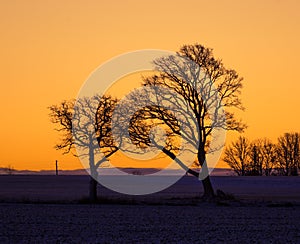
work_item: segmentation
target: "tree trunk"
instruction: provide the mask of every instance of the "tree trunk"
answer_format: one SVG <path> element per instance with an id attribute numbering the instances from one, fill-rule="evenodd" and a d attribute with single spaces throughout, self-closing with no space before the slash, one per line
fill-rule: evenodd
<path id="1" fill-rule="evenodd" d="M 90 179 L 89 188 L 89 200 L 91 203 L 95 203 L 97 200 L 97 187 L 98 183 L 96 179 L 94 179 L 91 175 Z"/>
<path id="2" fill-rule="evenodd" d="M 203 197 L 202 195 L 203 200 L 210 200 L 214 198 L 215 196 L 213 188 L 209 177 L 207 165 L 205 160 L 205 156 L 203 157 L 199 152 L 198 155 L 198 159 L 200 163 L 201 167 L 201 173 L 199 173 L 189 168 L 182 162 L 171 152 L 166 149 L 167 148 L 161 147 L 160 149 L 167 155 L 172 159 L 176 161 L 180 167 L 181 166 L 187 172 L 201 180 L 203 186 L 204 192 Z M 200 177 L 203 176 L 205 177 Z"/>
<path id="3" fill-rule="evenodd" d="M 213 187 L 211 183 L 207 165 L 206 161 L 205 152 L 204 150 L 199 150 L 198 155 L 198 162 L 200 163 L 201 167 L 201 175 L 199 175 L 199 180 L 200 178 L 203 186 L 203 188 L 204 192 L 202 198 L 204 200 L 210 200 L 214 199 L 215 195 Z"/>
<path id="4" fill-rule="evenodd" d="M 205 200 L 212 200 L 215 196 L 214 190 L 210 180 L 210 178 L 207 165 L 206 163 L 203 163 L 201 167 L 201 174 L 205 177 L 201 177 L 201 181 L 203 186 L 204 194 L 203 192 L 202 199 Z M 200 177 L 199 178 L 200 180 Z"/>
<path id="5" fill-rule="evenodd" d="M 95 203 L 97 200 L 97 183 L 98 185 L 97 179 L 98 175 L 97 170 L 97 168 L 95 168 L 94 155 L 94 150 L 93 145 L 90 145 L 89 148 L 89 157 L 90 175 L 89 192 L 89 200 L 91 203 Z M 90 140 L 91 142 L 91 139 Z"/>
<path id="6" fill-rule="evenodd" d="M 202 184 L 203 186 L 204 192 L 202 196 L 202 199 L 205 200 L 210 200 L 214 199 L 215 195 L 210 179 L 210 178 L 209 174 L 205 179 L 202 180 Z"/>

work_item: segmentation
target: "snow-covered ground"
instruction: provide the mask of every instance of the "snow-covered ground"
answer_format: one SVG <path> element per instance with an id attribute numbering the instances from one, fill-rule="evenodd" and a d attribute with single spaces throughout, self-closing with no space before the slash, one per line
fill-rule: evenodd
<path id="1" fill-rule="evenodd" d="M 56 204 L 0 204 L 0 243 L 300 243 L 300 212 L 298 207 L 262 207 L 252 206 L 244 207 L 206 206 L 170 206 L 124 205 L 78 205 L 66 204 L 62 205 Z"/>
<path id="2" fill-rule="evenodd" d="M 78 200 L 87 195 L 89 176 L 27 176 L 13 175 L 0 177 L 0 239 L 0 243 L 300 243 L 300 177 L 211 177 L 214 187 L 233 194 L 243 201 L 233 201 L 228 204 L 208 203 L 201 203 L 198 197 L 202 191 L 201 182 L 194 178 L 186 176 L 170 188 L 158 193 L 139 197 L 135 197 L 119 194 L 99 186 L 99 195 L 104 198 L 114 199 L 115 203 L 93 205 L 89 204 L 67 203 L 67 201 Z M 48 201 L 57 201 L 51 205 Z"/>
<path id="3" fill-rule="evenodd" d="M 2 175 L 0 178 L 0 201 L 23 201 L 27 200 L 40 201 L 56 201 L 77 200 L 87 196 L 88 194 L 89 177 L 84 175 L 74 176 L 21 175 Z M 215 189 L 220 189 L 225 192 L 233 195 L 240 199 L 260 200 L 271 201 L 300 202 L 300 177 L 248 177 L 226 176 L 214 176 L 210 178 Z M 143 196 L 145 198 L 157 198 L 184 197 L 199 197 L 203 191 L 201 182 L 197 178 L 190 176 L 185 176 L 175 184 L 169 188 L 154 194 Z M 111 191 L 99 185 L 98 189 L 99 195 L 103 197 L 114 197 L 118 198 L 131 197 Z M 157 177 L 157 181 L 162 180 L 162 177 Z M 120 176 L 116 176 L 117 182 Z M 164 176 L 168 178 L 173 176 Z"/>

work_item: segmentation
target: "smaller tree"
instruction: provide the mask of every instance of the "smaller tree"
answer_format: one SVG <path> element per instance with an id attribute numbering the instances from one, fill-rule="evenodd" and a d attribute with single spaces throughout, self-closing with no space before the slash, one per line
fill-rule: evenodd
<path id="1" fill-rule="evenodd" d="M 285 133 L 284 135 L 279 137 L 278 140 L 278 144 L 277 153 L 278 157 L 279 167 L 283 174 L 287 176 L 292 175 L 298 175 L 298 171 L 300 158 L 300 134 L 298 133 Z"/>
<path id="2" fill-rule="evenodd" d="M 97 169 L 113 154 L 118 151 L 118 147 L 113 142 L 111 131 L 112 131 L 111 122 L 112 114 L 117 103 L 117 100 L 107 95 L 101 97 L 96 95 L 91 98 L 83 98 L 77 99 L 75 107 L 75 100 L 64 101 L 58 105 L 54 105 L 49 108 L 51 112 L 49 115 L 53 123 L 58 125 L 57 130 L 62 133 L 62 139 L 55 147 L 56 149 L 64 151 L 63 154 L 71 152 L 76 156 L 87 157 L 89 158 L 89 169 L 91 175 L 89 193 L 90 202 L 95 202 L 97 198 L 97 180 L 98 174 Z M 100 150 L 103 156 L 97 161 L 95 156 Z M 73 150 L 76 145 L 76 150 L 80 149 L 79 156 Z"/>
<path id="3" fill-rule="evenodd" d="M 269 176 L 271 175 L 273 170 L 276 166 L 277 160 L 277 149 L 276 144 L 272 143 L 269 139 L 265 138 L 260 141 L 260 150 L 262 157 L 262 165 L 264 173 L 265 176 Z"/>
<path id="4" fill-rule="evenodd" d="M 72 133 L 72 125 L 73 109 L 75 101 L 76 100 L 72 100 L 66 101 L 67 100 L 63 101 L 58 105 L 53 105 L 49 107 L 50 113 L 49 115 L 51 122 L 57 125 L 56 131 L 60 132 L 61 136 L 61 138 L 60 142 L 55 145 L 55 149 L 64 151 L 63 152 L 63 154 L 66 154 L 70 152 L 74 145 L 74 143 Z"/>
<path id="5" fill-rule="evenodd" d="M 250 151 L 249 155 L 250 157 L 249 166 L 249 170 L 248 174 L 254 176 L 262 175 L 263 173 L 263 160 L 261 141 L 259 140 L 255 140 L 257 141 L 252 142 L 250 146 Z"/>
<path id="6" fill-rule="evenodd" d="M 249 171 L 249 166 L 251 149 L 251 145 L 248 139 L 242 136 L 240 136 L 237 141 L 233 142 L 232 143 L 231 145 L 226 148 L 224 153 L 225 155 L 223 159 L 239 176 L 243 176 L 247 174 Z"/>

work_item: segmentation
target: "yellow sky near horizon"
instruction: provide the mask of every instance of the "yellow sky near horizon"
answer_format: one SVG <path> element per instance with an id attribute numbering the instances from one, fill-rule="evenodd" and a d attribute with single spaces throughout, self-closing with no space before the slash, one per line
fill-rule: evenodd
<path id="1" fill-rule="evenodd" d="M 263 137 L 268 137 L 274 140 L 281 134 L 287 131 L 300 131 L 299 95 L 300 89 L 299 61 L 300 51 L 300 2 L 296 0 L 274 0 L 260 1 L 256 0 L 204 1 L 127 1 L 70 1 L 5 0 L 0 2 L 0 54 L 1 79 L 0 102 L 1 115 L 0 126 L 1 141 L 0 146 L 0 167 L 11 165 L 18 169 L 53 169 L 55 160 L 59 160 L 61 169 L 81 168 L 80 162 L 71 155 L 63 155 L 53 148 L 59 137 L 49 119 L 47 107 L 66 99 L 75 98 L 80 88 L 91 72 L 108 59 L 126 52 L 143 49 L 161 49 L 175 51 L 183 44 L 192 44 L 197 42 L 214 49 L 215 56 L 222 59 L 227 67 L 234 68 L 245 79 L 242 98 L 246 111 L 239 114 L 249 126 L 245 135 L 252 139 Z M 237 133 L 228 133 L 228 142 L 237 136 Z M 220 162 L 219 167 L 226 166 Z"/>

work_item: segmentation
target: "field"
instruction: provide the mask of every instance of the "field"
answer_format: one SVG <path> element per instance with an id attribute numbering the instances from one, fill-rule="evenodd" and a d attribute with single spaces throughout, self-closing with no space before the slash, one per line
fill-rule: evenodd
<path id="1" fill-rule="evenodd" d="M 220 243 L 224 242 L 239 243 L 300 243 L 300 177 L 212 177 L 213 186 L 217 189 L 222 189 L 230 197 L 226 200 L 221 200 L 216 203 L 204 203 L 200 201 L 199 196 L 202 190 L 200 182 L 191 177 L 185 177 L 176 184 L 162 192 L 145 196 L 138 196 L 134 197 L 116 193 L 102 187 L 98 188 L 103 204 L 90 205 L 85 202 L 89 180 L 87 176 L 13 176 L 0 176 L 0 232 L 0 243 L 113 243 Z"/>

